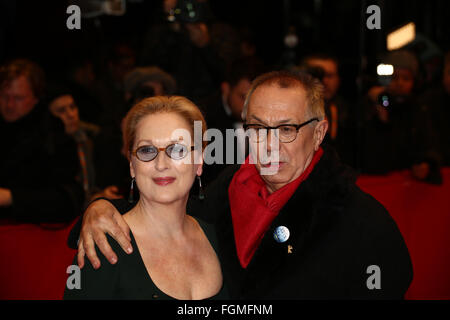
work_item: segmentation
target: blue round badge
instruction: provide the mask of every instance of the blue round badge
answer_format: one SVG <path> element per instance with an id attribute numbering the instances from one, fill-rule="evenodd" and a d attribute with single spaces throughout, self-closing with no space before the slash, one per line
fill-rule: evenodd
<path id="1" fill-rule="evenodd" d="M 290 232 L 288 228 L 284 226 L 278 226 L 275 230 L 273 234 L 274 238 L 278 243 L 282 243 L 288 240 L 290 235 Z"/>

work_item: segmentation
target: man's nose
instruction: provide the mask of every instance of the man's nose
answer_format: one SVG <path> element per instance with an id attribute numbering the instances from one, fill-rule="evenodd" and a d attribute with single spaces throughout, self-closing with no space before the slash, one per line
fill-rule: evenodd
<path id="1" fill-rule="evenodd" d="M 269 129 L 268 131 L 267 129 L 266 143 L 266 147 L 268 155 L 273 151 L 278 151 L 279 149 L 279 144 L 278 133 L 279 135 L 278 129 Z"/>
<path id="2" fill-rule="evenodd" d="M 76 118 L 77 112 L 77 110 L 75 109 L 69 109 L 67 115 L 68 113 L 68 116 L 72 119 Z"/>

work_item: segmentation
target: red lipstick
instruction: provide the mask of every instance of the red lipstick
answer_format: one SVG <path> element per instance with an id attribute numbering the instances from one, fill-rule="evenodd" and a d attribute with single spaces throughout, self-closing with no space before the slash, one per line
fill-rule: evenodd
<path id="1" fill-rule="evenodd" d="M 159 177 L 157 178 L 153 178 L 153 181 L 157 184 L 163 186 L 168 185 L 174 182 L 176 178 L 172 177 Z"/>

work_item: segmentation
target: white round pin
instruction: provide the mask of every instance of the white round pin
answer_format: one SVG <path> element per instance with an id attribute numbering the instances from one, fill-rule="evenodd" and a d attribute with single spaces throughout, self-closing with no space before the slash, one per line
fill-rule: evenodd
<path id="1" fill-rule="evenodd" d="M 284 226 L 278 226 L 275 230 L 273 234 L 274 238 L 278 243 L 282 243 L 288 240 L 290 235 L 290 232 L 288 228 Z"/>

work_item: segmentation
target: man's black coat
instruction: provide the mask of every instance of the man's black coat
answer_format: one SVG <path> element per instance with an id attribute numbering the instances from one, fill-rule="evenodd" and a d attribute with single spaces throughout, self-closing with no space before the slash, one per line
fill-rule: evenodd
<path id="1" fill-rule="evenodd" d="M 67 222 L 72 220 L 81 213 L 84 193 L 81 183 L 77 182 L 76 178 L 80 168 L 75 141 L 64 133 L 64 126 L 60 120 L 50 115 L 45 105 L 37 105 L 29 114 L 12 123 L 6 123 L 0 116 L 0 148 L 2 152 L 0 159 L 0 187 L 10 189 L 12 194 L 13 206 L 0 208 L 0 218 L 5 218 L 20 222 Z"/>
<path id="2" fill-rule="evenodd" d="M 214 215 L 220 249 L 220 259 L 224 273 L 232 297 L 247 299 L 402 299 L 412 280 L 412 267 L 407 247 L 394 221 L 384 207 L 372 197 L 359 189 L 355 184 L 355 177 L 348 168 L 340 163 L 336 154 L 332 149 L 325 148 L 324 154 L 310 175 L 300 186 L 272 223 L 247 268 L 243 270 L 238 261 L 228 198 L 228 186 L 237 168 L 232 166 L 222 174 L 211 187 L 207 204 L 202 211 L 204 215 Z M 279 243 L 274 240 L 273 233 L 277 226 L 286 226 L 290 231 L 290 238 L 284 243 Z M 369 289 L 375 281 L 375 273 L 370 265 L 379 267 L 381 289 Z"/>

